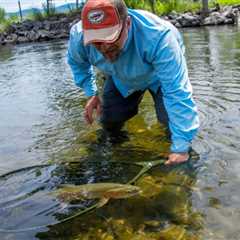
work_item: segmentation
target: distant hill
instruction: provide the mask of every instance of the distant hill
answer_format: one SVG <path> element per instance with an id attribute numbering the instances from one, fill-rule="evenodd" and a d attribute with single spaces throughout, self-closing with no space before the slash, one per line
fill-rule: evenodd
<path id="1" fill-rule="evenodd" d="M 76 8 L 76 4 L 74 3 L 67 3 L 69 4 L 60 5 L 62 6 L 55 7 L 57 13 L 65 13 L 70 11 L 71 10 Z M 43 9 L 33 8 L 28 9 L 22 10 L 22 13 L 23 17 L 31 14 L 35 11 L 38 11 L 43 12 Z M 16 15 L 19 15 L 19 12 L 11 12 L 6 14 L 9 16 Z M 80 0 L 79 3 L 80 1 L 79 6 L 80 7 L 81 7 L 83 3 L 82 4 Z"/>

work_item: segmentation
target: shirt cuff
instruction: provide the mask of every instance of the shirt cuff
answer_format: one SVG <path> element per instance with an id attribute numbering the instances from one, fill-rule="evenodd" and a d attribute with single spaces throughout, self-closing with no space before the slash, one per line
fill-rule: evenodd
<path id="1" fill-rule="evenodd" d="M 87 85 L 83 86 L 84 91 L 86 96 L 89 97 L 98 95 L 98 92 L 96 84 L 91 85 L 89 84 L 85 84 Z"/>
<path id="2" fill-rule="evenodd" d="M 191 146 L 191 143 L 183 139 L 175 139 L 177 140 L 173 140 L 173 142 L 170 148 L 170 151 L 174 153 L 185 153 L 189 151 Z"/>

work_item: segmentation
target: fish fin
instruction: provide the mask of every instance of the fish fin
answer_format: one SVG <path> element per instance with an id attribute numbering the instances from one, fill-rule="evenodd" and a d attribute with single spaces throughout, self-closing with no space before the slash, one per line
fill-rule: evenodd
<path id="1" fill-rule="evenodd" d="M 99 208 L 105 205 L 109 200 L 109 198 L 103 198 L 105 197 L 101 198 L 97 205 L 97 208 Z"/>

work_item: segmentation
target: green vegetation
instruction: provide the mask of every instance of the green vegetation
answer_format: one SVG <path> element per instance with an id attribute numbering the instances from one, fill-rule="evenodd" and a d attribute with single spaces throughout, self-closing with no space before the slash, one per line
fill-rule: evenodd
<path id="1" fill-rule="evenodd" d="M 164 15 L 169 13 L 174 10 L 174 11 L 179 12 L 189 11 L 193 11 L 193 12 L 200 9 L 201 7 L 201 1 L 197 2 L 190 0 L 146 0 L 148 1 L 141 0 L 127 0 L 125 1 L 127 5 L 127 6 L 131 8 L 144 9 L 154 12 L 159 15 Z"/>
<path id="2" fill-rule="evenodd" d="M 5 10 L 2 8 L 0 8 L 0 22 L 4 21 L 6 16 Z"/>
<path id="3" fill-rule="evenodd" d="M 217 0 L 216 2 L 220 4 L 221 5 L 235 5 L 240 4 L 240 1 L 238 0 Z"/>
<path id="4" fill-rule="evenodd" d="M 12 15 L 12 16 L 8 18 L 6 17 L 6 13 L 4 9 L 2 8 L 0 8 L 0 32 L 1 32 L 8 28 L 12 23 L 17 22 L 19 21 L 19 17 L 16 15 Z"/>
<path id="5" fill-rule="evenodd" d="M 44 20 L 45 16 L 44 18 L 44 15 L 40 10 L 36 9 L 31 13 L 33 14 L 28 15 L 28 19 L 29 18 L 33 20 L 40 21 Z"/>
<path id="6" fill-rule="evenodd" d="M 159 15 L 164 15 L 168 14 L 172 11 L 181 12 L 187 12 L 185 11 L 195 12 L 201 9 L 203 1 L 201 0 L 150 0 L 125 0 L 126 3 L 128 7 L 132 8 L 141 9 L 145 9 L 154 12 Z M 214 7 L 217 3 L 223 6 L 227 5 L 231 5 L 240 4 L 240 0 L 209 0 L 208 3 L 209 7 Z"/>
<path id="7" fill-rule="evenodd" d="M 164 15 L 168 14 L 173 11 L 179 12 L 184 12 L 188 11 L 195 12 L 202 8 L 202 0 L 125 0 L 128 7 L 136 9 L 144 9 L 153 12 L 158 15 Z M 25 18 L 35 20 L 41 21 L 52 16 L 63 15 L 56 12 L 55 6 L 48 6 L 45 4 L 43 4 L 43 11 L 38 10 L 34 10 L 34 12 Z M 18 22 L 19 18 L 17 15 L 9 17 L 7 17 L 4 9 L 0 7 L 0 32 L 4 31 L 6 28 L 14 22 Z M 217 3 L 222 6 L 229 5 L 233 5 L 240 4 L 239 0 L 208 0 L 209 7 L 213 7 Z M 65 15 L 74 15 L 79 13 L 82 9 L 69 9 L 69 12 Z"/>

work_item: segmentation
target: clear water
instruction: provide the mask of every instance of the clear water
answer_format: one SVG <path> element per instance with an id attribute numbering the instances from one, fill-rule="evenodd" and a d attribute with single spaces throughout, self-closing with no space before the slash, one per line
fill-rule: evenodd
<path id="1" fill-rule="evenodd" d="M 104 181 L 128 181 L 137 170 L 120 166 L 113 168 L 108 165 L 108 160 L 143 161 L 156 159 L 167 151 L 169 143 L 165 141 L 164 134 L 157 124 L 151 98 L 147 93 L 142 103 L 139 114 L 127 124 L 128 140 L 119 145 L 103 144 L 98 141 L 99 125 L 86 126 L 83 117 L 83 111 L 86 100 L 82 92 L 77 89 L 73 83 L 70 70 L 65 60 L 67 44 L 65 40 L 56 42 L 21 45 L 10 48 L 4 47 L 0 49 L 0 174 L 24 167 L 51 162 L 56 164 L 76 161 L 76 165 L 58 171 L 54 166 L 36 170 L 26 171 L 11 175 L 0 181 L 0 228 L 16 230 L 51 224 L 75 212 L 64 207 L 47 194 L 58 184 L 68 181 L 82 183 Z M 239 239 L 240 231 L 237 223 L 240 219 L 239 160 L 240 138 L 240 109 L 239 105 L 240 85 L 240 33 L 238 27 L 225 26 L 208 28 L 184 29 L 183 34 L 185 41 L 189 72 L 194 91 L 194 97 L 198 106 L 201 120 L 201 127 L 198 135 L 193 144 L 193 148 L 200 155 L 192 164 L 193 168 L 183 166 L 167 169 L 163 167 L 153 169 L 136 183 L 144 189 L 143 196 L 129 199 L 112 201 L 104 207 L 71 222 L 52 227 L 38 228 L 26 232 L 0 233 L 2 239 L 155 239 L 224 239 L 235 240 Z M 98 161 L 96 165 L 81 164 L 91 160 Z"/>

